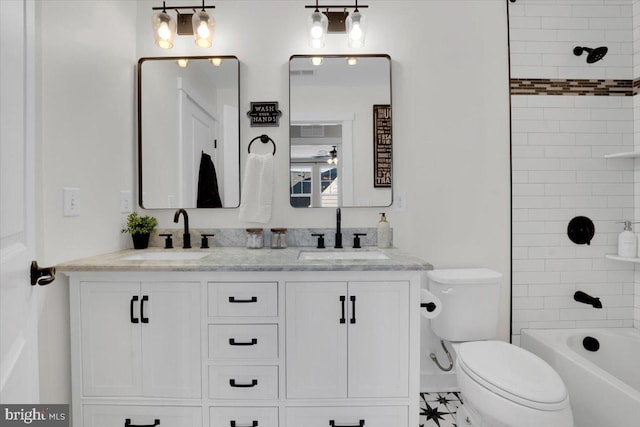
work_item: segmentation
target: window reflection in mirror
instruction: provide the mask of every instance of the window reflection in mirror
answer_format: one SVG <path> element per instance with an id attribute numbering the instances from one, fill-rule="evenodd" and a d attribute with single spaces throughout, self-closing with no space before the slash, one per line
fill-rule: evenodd
<path id="1" fill-rule="evenodd" d="M 187 57 L 141 58 L 138 65 L 139 193 L 140 205 L 147 209 L 161 208 L 238 207 L 240 198 L 239 145 L 239 62 L 235 56 L 217 57 Z"/>
<path id="2" fill-rule="evenodd" d="M 342 55 L 322 56 L 322 61 L 312 61 L 312 56 L 296 55 L 290 58 L 290 202 L 293 207 L 314 207 L 389 206 L 392 201 L 391 184 L 383 188 L 375 182 L 375 141 L 380 125 L 377 132 L 374 123 L 374 105 L 391 106 L 391 63 L 388 55 L 362 55 L 352 56 Z M 390 145 L 391 141 L 388 137 L 384 142 Z M 381 174 L 384 164 L 378 168 Z"/>

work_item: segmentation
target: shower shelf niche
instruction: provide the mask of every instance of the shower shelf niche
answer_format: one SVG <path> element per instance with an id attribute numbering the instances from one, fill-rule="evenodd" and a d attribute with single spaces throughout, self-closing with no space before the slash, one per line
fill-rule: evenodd
<path id="1" fill-rule="evenodd" d="M 640 157 L 640 151 L 635 151 L 631 152 L 627 152 L 613 153 L 604 155 L 604 158 L 608 159 L 613 158 L 633 158 Z"/>
<path id="2" fill-rule="evenodd" d="M 608 254 L 604 256 L 606 257 L 604 258 L 609 259 L 617 261 L 629 262 L 636 263 L 640 263 L 640 258 L 633 258 L 621 257 L 617 255 L 612 254 Z"/>

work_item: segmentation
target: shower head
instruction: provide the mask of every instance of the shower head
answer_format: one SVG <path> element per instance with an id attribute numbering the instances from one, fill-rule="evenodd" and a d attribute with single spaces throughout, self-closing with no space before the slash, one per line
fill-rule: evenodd
<path id="1" fill-rule="evenodd" d="M 593 49 L 592 48 L 575 46 L 573 52 L 576 56 L 580 56 L 585 50 L 588 54 L 586 62 L 590 64 L 594 63 L 600 60 L 605 56 L 608 51 L 608 48 L 604 46 Z"/>

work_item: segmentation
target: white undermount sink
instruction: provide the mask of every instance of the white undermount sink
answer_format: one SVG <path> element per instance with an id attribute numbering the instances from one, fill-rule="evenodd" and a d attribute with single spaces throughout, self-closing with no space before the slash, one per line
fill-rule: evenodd
<path id="1" fill-rule="evenodd" d="M 302 261 L 319 260 L 380 260 L 389 259 L 389 257 L 383 253 L 378 251 L 334 251 L 328 250 L 330 251 L 301 251 L 298 256 L 298 260 Z"/>
<path id="2" fill-rule="evenodd" d="M 178 251 L 167 251 L 165 252 L 144 252 L 138 253 L 122 258 L 124 260 L 136 260 L 140 261 L 147 260 L 170 261 L 175 260 L 199 260 L 209 255 L 209 252 L 200 252 Z"/>

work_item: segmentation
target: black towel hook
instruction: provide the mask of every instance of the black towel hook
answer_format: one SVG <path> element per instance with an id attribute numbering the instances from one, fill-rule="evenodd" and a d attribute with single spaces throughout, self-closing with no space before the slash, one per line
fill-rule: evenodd
<path id="1" fill-rule="evenodd" d="M 249 144 L 248 147 L 248 152 L 251 153 L 251 146 L 253 142 L 259 139 L 262 143 L 267 144 L 265 143 L 271 142 L 273 145 L 273 155 L 275 155 L 276 151 L 276 145 L 274 141 L 267 135 L 263 134 L 252 139 Z"/>

